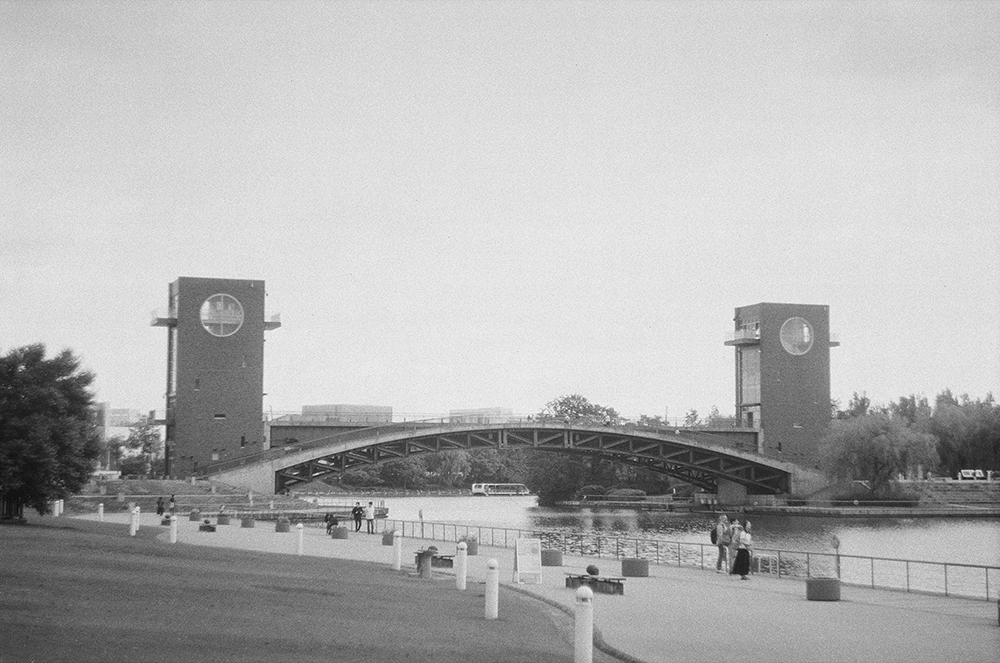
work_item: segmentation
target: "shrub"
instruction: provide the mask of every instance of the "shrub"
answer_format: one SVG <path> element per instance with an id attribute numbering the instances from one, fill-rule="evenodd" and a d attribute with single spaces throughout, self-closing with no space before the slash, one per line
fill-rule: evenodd
<path id="1" fill-rule="evenodd" d="M 626 497 L 646 497 L 646 492 L 642 490 L 629 488 L 614 488 L 607 491 L 607 496 Z"/>
<path id="2" fill-rule="evenodd" d="M 598 496 L 606 494 L 606 489 L 602 486 L 594 484 L 592 485 L 585 485 L 578 491 L 577 496 L 582 497 L 590 495 L 596 495 Z"/>

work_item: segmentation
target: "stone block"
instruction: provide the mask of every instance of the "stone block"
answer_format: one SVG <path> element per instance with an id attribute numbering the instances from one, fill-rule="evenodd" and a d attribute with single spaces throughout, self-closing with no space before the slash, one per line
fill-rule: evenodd
<path id="1" fill-rule="evenodd" d="M 809 578 L 806 582 L 806 596 L 807 600 L 816 601 L 840 601 L 840 582 L 838 578 Z"/>
<path id="2" fill-rule="evenodd" d="M 563 565 L 563 554 L 561 550 L 546 549 L 541 550 L 541 566 L 556 567 Z"/>
<path id="3" fill-rule="evenodd" d="M 648 560 L 635 558 L 624 558 L 622 561 L 622 568 L 621 575 L 624 577 L 649 577 L 649 564 Z"/>

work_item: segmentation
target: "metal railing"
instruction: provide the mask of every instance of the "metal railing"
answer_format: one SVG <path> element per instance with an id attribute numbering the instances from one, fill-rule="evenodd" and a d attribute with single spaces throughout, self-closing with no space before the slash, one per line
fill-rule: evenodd
<path id="1" fill-rule="evenodd" d="M 753 568 L 758 573 L 766 573 L 781 579 L 805 579 L 815 577 L 838 577 L 846 585 L 985 600 L 1000 599 L 1000 567 L 839 554 L 835 552 L 816 552 L 757 548 L 753 555 Z M 509 548 L 521 537 L 541 539 L 544 547 L 560 550 L 565 554 L 589 557 L 620 559 L 627 557 L 646 559 L 655 564 L 707 568 L 714 568 L 718 552 L 716 544 L 655 540 L 610 536 L 594 533 L 571 533 L 421 521 L 408 521 L 388 518 L 378 522 L 382 530 L 398 530 L 406 537 L 457 543 L 462 538 L 475 537 L 480 545 Z"/>

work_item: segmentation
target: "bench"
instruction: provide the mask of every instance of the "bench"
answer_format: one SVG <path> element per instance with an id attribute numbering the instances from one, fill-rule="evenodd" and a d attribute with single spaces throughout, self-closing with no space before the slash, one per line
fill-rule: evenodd
<path id="1" fill-rule="evenodd" d="M 594 576 L 586 574 L 576 574 L 566 572 L 566 587 L 574 589 L 584 585 L 590 587 L 594 592 L 615 595 L 624 595 L 624 577 L 602 576 Z"/>

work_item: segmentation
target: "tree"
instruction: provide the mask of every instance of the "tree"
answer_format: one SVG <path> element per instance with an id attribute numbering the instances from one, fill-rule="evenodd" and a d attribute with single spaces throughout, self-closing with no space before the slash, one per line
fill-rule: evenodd
<path id="1" fill-rule="evenodd" d="M 527 485 L 538 494 L 539 504 L 543 506 L 570 499 L 586 484 L 606 484 L 614 481 L 614 472 L 612 464 L 586 454 L 573 454 L 542 452 L 532 452 L 528 465 Z M 582 395 L 572 394 L 550 401 L 537 418 L 541 421 L 564 420 L 572 424 L 618 425 L 622 422 L 619 414 L 612 408 L 592 403 Z"/>
<path id="2" fill-rule="evenodd" d="M 116 435 L 108 438 L 100 443 L 100 457 L 103 458 L 102 464 L 106 470 L 118 470 L 124 453 L 126 439 L 120 435 Z"/>
<path id="3" fill-rule="evenodd" d="M 161 441 L 159 431 L 150 417 L 140 417 L 140 419 L 130 427 L 129 434 L 125 441 L 125 447 L 142 460 L 137 472 L 125 472 L 125 474 L 141 474 L 148 477 L 152 474 L 156 459 L 158 458 L 161 447 Z"/>
<path id="4" fill-rule="evenodd" d="M 406 489 L 420 489 L 426 485 L 425 475 L 426 471 L 425 459 L 413 456 L 390 461 L 379 464 L 381 481 L 388 486 Z"/>
<path id="5" fill-rule="evenodd" d="M 902 420 L 880 414 L 832 422 L 830 432 L 820 440 L 821 465 L 832 478 L 839 480 L 865 481 L 873 494 L 884 493 L 889 489 L 897 476 L 918 465 L 934 466 L 936 456 L 934 436 L 908 428 Z"/>
<path id="6" fill-rule="evenodd" d="M 738 426 L 738 421 L 734 416 L 726 415 L 722 415 L 716 405 L 712 405 L 709 413 L 703 423 L 705 427 L 714 428 L 729 428 Z"/>
<path id="7" fill-rule="evenodd" d="M 960 469 L 985 469 L 1000 470 L 1000 407 L 994 401 L 991 393 L 983 400 L 973 400 L 964 394 L 960 401 L 952 396 L 950 391 L 946 390 L 936 398 L 934 411 L 928 423 L 928 430 L 938 438 L 938 451 L 943 469 L 953 477 Z"/>
<path id="8" fill-rule="evenodd" d="M 510 482 L 523 483 L 526 479 L 526 472 L 525 451 L 518 449 L 506 450 L 501 452 L 496 449 L 477 449 L 469 452 L 469 462 L 470 466 L 467 478 L 469 484 L 475 483 L 498 482 L 503 483 Z"/>
<path id="9" fill-rule="evenodd" d="M 870 400 L 864 392 L 860 394 L 854 392 L 846 410 L 836 410 L 835 419 L 843 420 L 852 419 L 868 415 L 871 404 Z"/>
<path id="10" fill-rule="evenodd" d="M 80 490 L 93 474 L 100 449 L 93 395 L 90 388 L 94 375 L 80 369 L 80 361 L 67 349 L 51 359 L 46 359 L 44 345 L 36 344 L 14 349 L 0 359 L 0 494 L 5 502 L 29 506 L 44 514 L 50 501 L 65 498 Z"/>
<path id="11" fill-rule="evenodd" d="M 686 413 L 684 423 L 685 427 L 697 427 L 700 423 L 700 419 L 697 410 L 691 409 Z"/>
<path id="12" fill-rule="evenodd" d="M 621 417 L 614 408 L 607 407 L 592 403 L 582 395 L 572 394 L 555 399 L 546 404 L 546 409 L 537 415 L 539 420 L 563 419 L 578 424 L 617 425 L 621 423 Z"/>
<path id="13" fill-rule="evenodd" d="M 537 494 L 539 506 L 550 506 L 560 501 L 571 500 L 584 485 L 602 482 L 590 480 L 591 468 L 588 458 L 581 454 L 569 454 L 554 452 L 536 451 L 531 453 L 528 467 L 527 486 Z"/>
<path id="14" fill-rule="evenodd" d="M 912 395 L 908 397 L 902 396 L 896 401 L 889 404 L 888 408 L 891 415 L 904 421 L 909 425 L 913 426 L 915 425 L 922 430 L 926 430 L 928 422 L 932 415 L 932 410 L 926 397 L 920 396 Z"/>
<path id="15" fill-rule="evenodd" d="M 471 471 L 470 452 L 463 450 L 440 452 L 428 455 L 425 460 L 426 468 L 432 475 L 436 475 L 438 482 L 448 486 L 456 487 L 462 484 Z"/>

